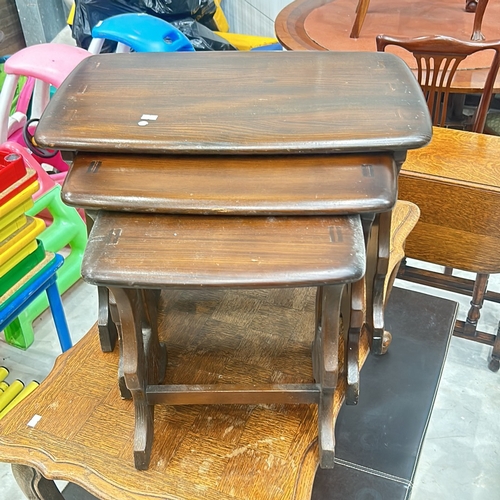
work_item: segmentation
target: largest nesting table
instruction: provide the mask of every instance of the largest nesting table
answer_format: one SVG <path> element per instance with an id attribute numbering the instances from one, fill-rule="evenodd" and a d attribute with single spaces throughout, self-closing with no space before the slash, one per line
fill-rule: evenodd
<path id="1" fill-rule="evenodd" d="M 82 272 L 87 281 L 112 289 L 119 313 L 124 381 L 134 400 L 136 415 L 134 454 L 136 468 L 147 468 L 150 459 L 154 404 L 295 403 L 319 403 L 319 464 L 333 467 L 334 445 L 333 395 L 338 384 L 338 364 L 346 360 L 347 401 L 355 404 L 358 396 L 360 332 L 367 330 L 372 352 L 383 354 L 390 340 L 383 321 L 384 285 L 387 281 L 391 214 L 397 195 L 397 176 L 408 150 L 424 146 L 430 139 L 432 130 L 425 101 L 411 72 L 401 60 L 386 53 L 292 53 L 122 54 L 95 56 L 81 63 L 60 88 L 41 119 L 35 136 L 39 145 L 78 152 L 63 189 L 64 201 L 92 212 L 96 221 L 91 233 Z M 158 385 L 164 378 L 166 357 L 156 332 L 156 290 L 163 288 L 195 288 L 208 287 L 230 288 L 318 286 L 316 335 L 313 347 L 314 384 L 259 384 L 257 379 L 246 384 Z"/>

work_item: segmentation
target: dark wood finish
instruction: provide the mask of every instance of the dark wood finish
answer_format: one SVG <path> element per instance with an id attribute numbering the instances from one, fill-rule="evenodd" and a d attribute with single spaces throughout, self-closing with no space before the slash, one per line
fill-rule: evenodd
<path id="1" fill-rule="evenodd" d="M 123 372 L 126 385 L 132 394 L 135 408 L 134 460 L 136 468 L 143 470 L 149 467 L 153 437 L 154 406 L 158 403 L 173 405 L 191 405 L 195 404 L 318 403 L 319 454 L 321 467 L 334 467 L 334 435 L 333 400 L 338 381 L 338 348 L 340 325 L 340 306 L 344 285 L 361 279 L 365 269 L 365 255 L 360 216 L 328 217 L 242 217 L 176 216 L 103 212 L 98 215 L 91 232 L 82 269 L 83 278 L 98 285 L 110 287 L 118 308 L 122 338 Z M 158 340 L 154 313 L 157 309 L 151 289 L 168 287 L 179 288 L 213 287 L 222 288 L 249 287 L 253 288 L 303 286 L 318 285 L 317 322 L 312 355 L 315 384 L 260 384 L 256 383 L 236 385 L 158 385 L 164 378 L 166 354 Z"/>
<path id="2" fill-rule="evenodd" d="M 485 11 L 488 4 L 489 0 L 479 0 L 479 4 L 477 6 L 477 2 L 474 10 L 475 14 L 474 18 L 473 31 L 471 38 L 474 41 L 481 41 L 485 39 L 484 35 L 482 33 L 482 23 Z M 469 7 L 471 2 L 467 2 L 467 7 Z"/>
<path id="3" fill-rule="evenodd" d="M 455 0 L 422 0 L 418 2 L 411 0 L 377 0 L 367 19 L 359 38 L 354 39 L 349 36 L 353 13 L 356 3 L 351 0 L 296 0 L 286 7 L 278 14 L 275 24 L 276 35 L 282 44 L 290 50 L 375 51 L 375 37 L 380 34 L 404 37 L 411 37 L 440 34 L 466 40 L 470 39 L 473 32 L 474 15 L 466 12 L 463 6 Z M 464 71 L 460 71 L 453 84 L 453 91 L 467 93 L 475 92 L 483 87 L 490 58 L 486 56 L 465 62 Z M 500 3 L 491 1 L 487 13 L 482 20 L 482 31 L 488 40 L 500 39 L 500 27 L 497 21 L 500 17 Z M 410 56 L 404 60 L 413 68 L 414 59 Z M 500 92 L 500 76 L 495 83 L 495 91 Z M 478 22 L 480 13 L 475 16 Z"/>
<path id="4" fill-rule="evenodd" d="M 62 196 L 66 204 L 89 209 L 186 214 L 291 215 L 320 214 L 351 214 L 390 210 L 394 205 L 397 192 L 397 167 L 391 155 L 385 154 L 357 155 L 321 155 L 269 156 L 256 158 L 251 156 L 184 156 L 104 154 L 80 153 L 76 158 L 71 170 L 67 175 Z"/>
<path id="5" fill-rule="evenodd" d="M 208 156 L 113 155 L 81 153 L 77 157 L 64 185 L 63 196 L 66 203 L 88 209 L 103 208 L 117 210 L 188 214 L 284 215 L 366 213 L 376 213 L 388 210 L 395 204 L 396 180 L 398 166 L 388 154 L 313 156 L 304 155 L 288 156 L 261 156 L 257 162 L 254 157 Z M 107 311 L 107 302 L 101 305 L 101 311 Z M 367 227 L 368 234 L 371 226 L 371 218 Z M 375 251 L 372 258 L 378 258 Z M 370 294 L 366 300 L 372 301 Z M 104 329 L 100 323 L 100 333 Z"/>
<path id="6" fill-rule="evenodd" d="M 490 42 L 469 42 L 443 36 L 420 37 L 411 39 L 405 38 L 398 38 L 385 35 L 376 36 L 377 50 L 385 51 L 387 47 L 394 46 L 399 47 L 413 54 L 417 65 L 417 79 L 424 93 L 434 125 L 442 126 L 446 123 L 449 99 L 452 87 L 452 83 L 463 61 L 474 54 L 484 51 L 493 51 L 494 55 L 475 115 L 471 131 L 481 133 L 484 129 L 487 114 L 492 97 L 494 84 L 500 67 L 500 41 Z"/>
<path id="7" fill-rule="evenodd" d="M 190 54 L 186 57 L 175 54 L 136 54 L 96 57 L 91 64 L 82 64 L 57 92 L 37 129 L 39 142 L 50 141 L 62 148 L 121 152 L 223 154 L 250 153 L 255 154 L 325 152 L 337 154 L 383 151 L 393 155 L 398 169 L 409 148 L 422 146 L 429 140 L 431 129 L 427 111 L 418 94 L 418 86 L 404 64 L 396 58 L 381 58 L 383 54 L 353 54 L 244 53 L 234 54 L 214 53 L 210 54 Z M 140 128 L 138 122 L 144 112 L 159 113 L 159 118 Z M 389 244 L 389 232 L 382 234 L 381 246 Z M 134 201 L 133 210 L 139 210 L 144 199 Z M 373 286 L 367 286 L 367 299 L 370 303 Z M 375 318 L 368 320 L 370 330 L 374 330 Z M 301 206 L 314 206 L 315 200 L 311 199 Z M 215 204 L 224 209 L 225 198 Z M 381 303 L 373 308 L 375 314 L 382 307 Z M 280 199 L 283 208 L 290 202 Z"/>
<path id="8" fill-rule="evenodd" d="M 406 162 L 399 178 L 399 196 L 417 204 L 421 210 L 421 219 L 407 240 L 406 252 L 409 257 L 477 273 L 479 277 L 472 293 L 473 298 L 466 322 L 458 324 L 455 334 L 476 340 L 483 334 L 476 329 L 486 290 L 488 273 L 500 273 L 500 255 L 498 251 L 500 243 L 498 209 L 500 202 L 500 185 L 497 159 L 500 154 L 500 141 L 497 137 L 435 127 L 432 142 L 421 150 L 409 152 Z M 443 287 L 443 280 L 424 273 L 422 280 L 433 286 Z M 463 283 L 458 279 L 456 291 L 464 290 Z M 448 278 L 445 286 L 450 289 Z"/>
<path id="9" fill-rule="evenodd" d="M 98 317 L 98 324 L 100 341 L 103 352 L 109 352 L 113 351 L 118 337 L 117 330 L 111 314 L 109 292 L 107 288 L 103 287 L 98 287 L 98 302 L 99 306 Z"/>
<path id="10" fill-rule="evenodd" d="M 95 326 L 72 350 L 59 357 L 53 371 L 36 392 L 0 421 L 0 452 L 3 460 L 35 467 L 48 478 L 65 479 L 80 485 L 99 498 L 141 500 L 176 498 L 186 500 L 309 499 L 318 461 L 316 404 L 243 406 L 239 405 L 214 406 L 156 407 L 155 422 L 157 429 L 153 443 L 151 464 L 147 471 L 137 471 L 132 464 L 134 413 L 132 401 L 121 400 L 116 381 L 117 351 L 105 354 L 100 351 L 97 330 Z M 315 290 L 306 288 L 241 291 L 213 290 L 164 292 L 160 306 L 159 331 L 161 341 L 166 343 L 170 357 L 166 379 L 175 383 L 248 383 L 249 379 L 259 383 L 313 383 L 311 345 L 314 335 Z M 333 418 L 337 415 L 344 397 L 345 377 L 343 355 L 339 354 L 339 382 L 334 397 Z M 363 333 L 360 345 L 360 366 L 368 354 L 367 336 Z M 33 429 L 25 425 L 35 413 L 43 417 Z M 339 353 L 346 348 L 340 335 Z M 41 500 L 59 500 L 59 497 L 40 497 Z M 272 328 L 270 332 L 264 332 L 266 325 Z M 68 421 L 68 412 L 74 417 Z"/>
<path id="11" fill-rule="evenodd" d="M 85 279 L 93 284 L 109 286 L 160 288 L 164 286 L 185 287 L 206 287 L 213 286 L 234 287 L 305 286 L 357 280 L 363 276 L 365 265 L 363 237 L 358 216 L 335 217 L 216 217 L 174 216 L 104 212 L 99 215 L 90 235 L 82 266 L 82 272 Z"/>
<path id="12" fill-rule="evenodd" d="M 133 153 L 245 154 L 344 153 L 352 152 L 401 151 L 422 146 L 429 141 L 431 131 L 428 115 L 419 97 L 418 85 L 404 63 L 392 54 L 363 53 L 231 52 L 206 53 L 142 53 L 102 55 L 84 60 L 65 81 L 49 104 L 37 128 L 36 139 L 39 145 L 83 151 Z M 144 114 L 158 115 L 157 120 L 149 120 L 147 126 L 138 126 Z"/>

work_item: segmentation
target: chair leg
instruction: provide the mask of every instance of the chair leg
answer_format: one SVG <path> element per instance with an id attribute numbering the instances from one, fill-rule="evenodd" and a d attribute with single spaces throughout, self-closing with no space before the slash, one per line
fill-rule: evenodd
<path id="1" fill-rule="evenodd" d="M 356 9 L 356 16 L 352 28 L 350 35 L 350 38 L 359 38 L 361 29 L 364 23 L 365 18 L 370 4 L 370 0 L 359 0 Z"/>
<path id="2" fill-rule="evenodd" d="M 72 347 L 72 343 L 67 322 L 62 303 L 55 279 L 54 281 L 46 290 L 47 295 L 54 322 L 62 351 L 63 353 Z"/>

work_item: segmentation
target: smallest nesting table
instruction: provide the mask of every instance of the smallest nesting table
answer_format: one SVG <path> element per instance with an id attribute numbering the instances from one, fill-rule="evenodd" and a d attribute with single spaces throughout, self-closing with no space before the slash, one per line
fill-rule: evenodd
<path id="1" fill-rule="evenodd" d="M 320 466 L 334 467 L 334 394 L 338 383 L 340 304 L 345 285 L 362 279 L 365 269 L 365 260 L 363 234 L 359 216 L 329 217 L 275 217 L 173 216 L 103 212 L 98 215 L 91 233 L 81 273 L 88 282 L 109 288 L 115 298 L 121 322 L 124 376 L 127 388 L 132 392 L 136 415 L 134 449 L 135 466 L 144 470 L 149 464 L 153 434 L 153 410 L 156 403 L 172 405 L 199 404 L 318 404 Z M 158 340 L 157 323 L 157 295 L 152 290 L 163 288 L 185 289 L 198 288 L 267 288 L 313 286 L 319 287 L 316 305 L 316 329 L 312 353 L 315 384 L 261 383 L 256 375 L 249 384 L 226 384 L 220 380 L 210 380 L 210 384 L 186 385 L 158 384 L 164 380 L 167 354 Z"/>

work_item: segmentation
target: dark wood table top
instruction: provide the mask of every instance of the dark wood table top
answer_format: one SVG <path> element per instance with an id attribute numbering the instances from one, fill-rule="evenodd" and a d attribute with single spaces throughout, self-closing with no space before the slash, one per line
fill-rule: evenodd
<path id="1" fill-rule="evenodd" d="M 70 171 L 67 175 L 62 192 L 63 199 L 67 204 L 89 210 L 143 211 L 159 213 L 213 215 L 304 215 L 349 214 L 390 210 L 397 198 L 397 168 L 392 156 L 385 153 L 337 155 L 262 155 L 257 162 L 254 156 L 209 155 L 150 155 L 83 153 L 77 155 Z"/>
<path id="2" fill-rule="evenodd" d="M 258 217 L 166 215 L 160 214 L 133 214 L 101 211 L 95 221 L 82 264 L 82 275 L 86 281 L 97 285 L 144 288 L 196 288 L 200 287 L 255 288 L 286 286 L 317 286 L 325 284 L 355 282 L 362 278 L 366 268 L 363 233 L 359 216 L 301 217 Z"/>
<path id="3" fill-rule="evenodd" d="M 111 152 L 212 154 L 327 153 L 370 151 L 403 151 L 425 145 L 431 138 L 431 125 L 426 105 L 417 83 L 405 64 L 394 55 L 381 53 L 301 52 L 215 52 L 211 53 L 151 53 L 111 54 L 94 56 L 82 62 L 62 85 L 48 106 L 37 128 L 36 139 L 40 145 L 62 149 Z"/>

